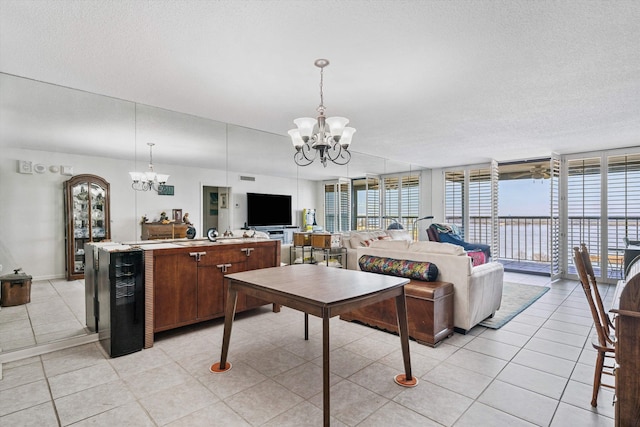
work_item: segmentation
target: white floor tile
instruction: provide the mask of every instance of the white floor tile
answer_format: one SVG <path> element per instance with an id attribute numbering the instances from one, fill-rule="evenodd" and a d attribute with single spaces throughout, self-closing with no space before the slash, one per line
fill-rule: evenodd
<path id="1" fill-rule="evenodd" d="M 210 373 L 209 366 L 219 359 L 223 332 L 222 319 L 157 334 L 154 347 L 118 358 L 108 359 L 97 342 L 4 364 L 0 390 L 0 425 L 61 426 L 163 425 L 196 427 L 213 425 L 248 426 L 314 426 L 322 424 L 322 321 L 310 316 L 311 340 L 303 340 L 303 313 L 284 307 L 278 314 L 266 307 L 239 315 L 232 336 L 229 358 L 234 368 L 223 374 Z M 583 293 L 577 282 L 564 280 L 550 284 L 548 277 L 506 273 L 505 281 L 534 284 L 551 288 L 539 301 L 498 330 L 475 326 L 465 335 L 455 334 L 434 348 L 410 341 L 412 372 L 420 381 L 417 387 L 409 389 L 398 386 L 392 378 L 404 370 L 399 336 L 336 318 L 331 318 L 331 425 L 336 426 L 428 426 L 443 425 L 468 426 L 502 425 L 525 426 L 613 426 L 612 390 L 601 389 L 597 408 L 590 407 L 595 353 L 590 344 L 593 327 Z M 5 307 L 0 312 L 0 347 L 35 342 L 34 328 L 39 332 L 38 339 L 58 333 L 55 323 L 83 321 L 83 281 L 50 280 L 34 283 L 31 295 L 51 299 L 51 304 L 34 303 L 27 306 Z M 39 321 L 46 314 L 56 313 L 56 322 Z M 611 286 L 601 289 L 609 305 Z M 68 306 L 67 311 L 60 311 L 63 298 Z"/>

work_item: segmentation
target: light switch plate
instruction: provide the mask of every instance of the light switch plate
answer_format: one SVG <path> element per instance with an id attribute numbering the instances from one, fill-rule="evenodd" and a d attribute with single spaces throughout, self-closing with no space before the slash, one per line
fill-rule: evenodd
<path id="1" fill-rule="evenodd" d="M 32 174 L 33 172 L 33 163 L 30 161 L 23 161 L 19 160 L 18 163 L 18 171 L 19 173 L 28 174 Z"/>
<path id="2" fill-rule="evenodd" d="M 62 165 L 60 171 L 61 174 L 64 175 L 73 175 L 73 168 L 72 166 L 68 166 Z"/>

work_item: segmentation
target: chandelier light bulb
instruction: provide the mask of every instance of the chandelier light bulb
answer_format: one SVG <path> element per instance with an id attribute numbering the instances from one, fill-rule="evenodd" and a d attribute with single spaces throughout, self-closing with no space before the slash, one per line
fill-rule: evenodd
<path id="1" fill-rule="evenodd" d="M 303 141 L 307 142 L 313 133 L 314 128 L 316 124 L 316 119 L 307 117 L 303 118 L 299 118 L 294 120 L 294 124 L 298 127 L 298 130 Z"/>

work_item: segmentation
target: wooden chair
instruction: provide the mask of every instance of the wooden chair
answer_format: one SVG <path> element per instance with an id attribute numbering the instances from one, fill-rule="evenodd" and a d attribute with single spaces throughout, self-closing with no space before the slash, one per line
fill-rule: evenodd
<path id="1" fill-rule="evenodd" d="M 610 321 L 608 315 L 604 310 L 593 272 L 586 247 L 583 243 L 580 248 L 574 246 L 574 260 L 583 289 L 589 305 L 597 335 L 597 339 L 592 341 L 592 346 L 597 352 L 597 356 L 594 377 L 593 389 L 591 405 L 597 407 L 597 398 L 600 386 L 616 389 L 613 385 L 602 383 L 601 378 L 603 374 L 614 376 L 615 354 L 615 341 L 610 334 Z M 608 357 L 613 363 L 610 365 L 605 365 L 605 361 Z M 595 301 L 600 300 L 599 304 Z"/>
<path id="2" fill-rule="evenodd" d="M 603 325 L 608 336 L 613 337 L 615 328 L 610 317 L 604 307 L 597 283 L 596 276 L 591 261 L 591 257 L 585 244 L 583 243 L 579 246 L 583 256 L 586 273 L 592 285 L 593 289 L 594 298 L 601 318 L 603 319 Z"/>

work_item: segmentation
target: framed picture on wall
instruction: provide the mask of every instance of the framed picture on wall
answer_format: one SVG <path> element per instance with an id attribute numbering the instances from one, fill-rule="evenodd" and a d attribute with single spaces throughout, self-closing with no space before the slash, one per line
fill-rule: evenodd
<path id="1" fill-rule="evenodd" d="M 182 209 L 174 209 L 172 210 L 173 220 L 176 222 L 181 222 L 182 220 Z"/>

